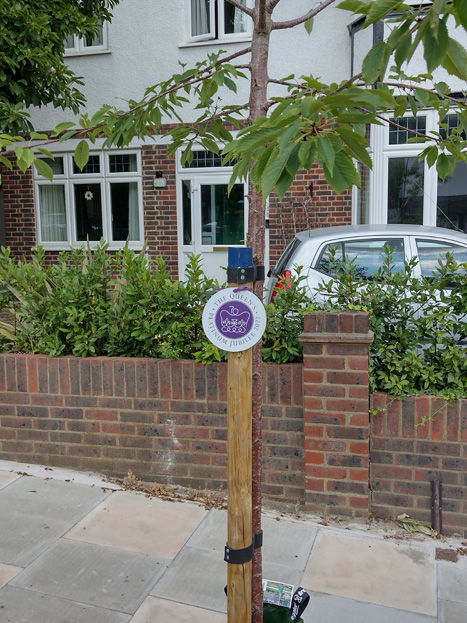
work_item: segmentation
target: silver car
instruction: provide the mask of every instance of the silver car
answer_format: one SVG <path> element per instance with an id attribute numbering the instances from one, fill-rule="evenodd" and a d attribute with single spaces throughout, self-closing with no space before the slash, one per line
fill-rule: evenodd
<path id="1" fill-rule="evenodd" d="M 276 267 L 269 272 L 269 281 L 267 285 L 266 304 L 273 300 L 278 281 L 282 276 L 286 280 L 293 275 L 297 275 L 299 267 L 306 278 L 304 282 L 312 298 L 317 301 L 322 301 L 322 296 L 317 292 L 318 284 L 332 280 L 331 273 L 337 262 L 351 260 L 355 263 L 357 273 L 364 278 L 371 279 L 382 265 L 386 255 L 385 248 L 389 246 L 393 253 L 394 271 L 403 270 L 405 262 L 417 257 L 418 262 L 414 270 L 414 276 L 430 276 L 436 267 L 439 259 L 443 259 L 449 251 L 457 262 L 467 262 L 467 234 L 448 229 L 414 225 L 354 225 L 323 228 L 297 233 L 285 250 Z"/>

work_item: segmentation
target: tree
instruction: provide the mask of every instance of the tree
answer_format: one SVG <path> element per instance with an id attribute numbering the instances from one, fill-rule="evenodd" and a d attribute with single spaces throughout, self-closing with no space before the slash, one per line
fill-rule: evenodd
<path id="1" fill-rule="evenodd" d="M 0 7 L 0 129 L 6 132 L 15 132 L 32 130 L 25 108 L 50 104 L 65 109 L 70 108 L 76 115 L 85 101 L 83 95 L 76 86 L 83 83 L 64 63 L 65 41 L 68 35 L 77 35 L 82 38 L 92 39 L 98 32 L 103 22 L 111 19 L 110 9 L 117 4 L 118 0 L 2 0 Z"/>
<path id="2" fill-rule="evenodd" d="M 434 83 L 431 75 L 439 66 L 463 80 L 467 80 L 467 52 L 451 35 L 447 21 L 452 20 L 465 31 L 467 27 L 467 3 L 463 0 L 435 0 L 429 5 L 411 6 L 395 0 L 344 0 L 338 7 L 363 18 L 364 29 L 383 20 L 387 25 L 387 38 L 373 47 L 364 60 L 361 72 L 340 84 L 326 84 L 312 76 L 272 78 L 267 74 L 271 31 L 304 26 L 311 35 L 314 20 L 337 0 L 325 0 L 297 18 L 280 22 L 273 19 L 274 11 L 282 0 L 256 0 L 252 9 L 237 0 L 226 0 L 253 20 L 252 46 L 230 56 L 213 54 L 192 68 L 182 67 L 180 73 L 147 89 L 143 101 L 130 101 L 127 111 L 105 106 L 91 117 L 83 114 L 78 131 L 73 123 L 57 125 L 54 140 L 64 141 L 71 137 L 82 138 L 75 153 L 76 164 L 84 167 L 89 155 L 89 142 L 104 136 L 106 145 L 125 146 L 134 138 L 159 132 L 167 119 L 180 123 L 168 131 L 172 138 L 171 152 L 184 145 L 184 158 L 190 161 L 192 144 L 199 142 L 207 149 L 218 152 L 218 142 L 224 143 L 224 155 L 236 161 L 233 178 L 249 178 L 249 244 L 253 249 L 255 264 L 264 264 L 265 198 L 274 190 L 281 198 L 291 185 L 298 170 L 311 168 L 315 162 L 321 166 L 330 185 L 339 193 L 361 182 L 356 162 L 371 168 L 366 131 L 368 124 L 398 123 L 387 118 L 388 110 L 396 120 L 410 108 L 415 116 L 420 107 L 431 106 L 439 111 L 440 124 L 453 102 L 458 108 L 460 131 L 446 136 L 415 136 L 417 140 L 428 141 L 424 154 L 430 166 L 436 165 L 443 180 L 459 160 L 466 160 L 462 131 L 467 131 L 466 104 L 450 96 L 450 87 L 444 82 Z M 254 351 L 253 392 L 254 442 L 254 531 L 259 533 L 261 504 L 261 398 L 262 394 L 261 349 L 258 345 Z M 251 82 L 249 102 L 222 105 L 215 99 L 221 86 L 236 93 L 237 81 L 246 78 Z M 254 567 L 255 622 L 261 621 L 261 558 L 257 552 Z M 417 76 L 406 76 L 407 66 L 420 45 L 423 49 L 427 72 Z M 183 123 L 182 110 L 190 98 L 195 99 L 201 112 L 196 122 Z M 25 169 L 33 164 L 35 156 L 30 148 L 16 146 L 19 167 Z M 268 87 L 271 82 L 282 85 L 285 94 L 281 97 L 269 98 Z M 41 173 L 50 177 L 51 172 L 43 161 L 35 161 Z M 240 132 L 234 137 L 225 124 L 234 125 Z M 262 298 L 262 283 L 256 283 L 255 292 Z M 12 144 L 15 138 L 4 136 L 3 145 Z M 46 140 L 38 149 L 48 154 Z"/>

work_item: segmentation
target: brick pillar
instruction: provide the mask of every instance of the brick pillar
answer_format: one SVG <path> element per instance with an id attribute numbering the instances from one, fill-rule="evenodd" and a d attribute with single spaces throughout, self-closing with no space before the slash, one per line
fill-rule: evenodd
<path id="1" fill-rule="evenodd" d="M 369 345 L 373 340 L 373 332 L 369 330 L 369 316 L 367 312 L 345 312 L 328 313 L 320 312 L 305 316 L 304 333 L 299 337 L 304 346 L 304 411 L 306 476 L 305 493 L 306 509 L 311 512 L 337 513 L 358 516 L 367 516 L 369 504 Z"/>

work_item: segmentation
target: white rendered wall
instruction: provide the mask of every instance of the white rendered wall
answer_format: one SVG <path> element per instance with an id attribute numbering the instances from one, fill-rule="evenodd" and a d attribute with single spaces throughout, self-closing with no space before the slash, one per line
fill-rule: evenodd
<path id="1" fill-rule="evenodd" d="M 115 9 L 113 22 L 108 26 L 108 43 L 109 53 L 70 57 L 66 59 L 71 69 L 79 76 L 84 76 L 85 86 L 80 88 L 87 98 L 87 109 L 91 114 L 103 104 L 110 104 L 122 109 L 126 108 L 125 100 L 142 98 L 145 88 L 181 71 L 179 61 L 191 66 L 208 54 L 223 48 L 229 54 L 247 47 L 249 43 L 244 41 L 240 43 L 225 42 L 212 44 L 187 45 L 187 20 L 185 0 L 122 0 Z M 269 75 L 275 78 L 285 77 L 293 73 L 297 75 L 310 74 L 327 82 L 344 80 L 350 76 L 350 38 L 347 27 L 352 14 L 332 7 L 317 15 L 311 37 L 306 32 L 305 27 L 301 25 L 291 30 L 277 30 L 272 33 Z M 49 106 L 32 112 L 32 120 L 37 130 L 50 130 L 59 122 L 73 119 L 71 112 Z M 310 8 L 310 0 L 282 0 L 273 16 L 277 20 L 287 20 L 305 14 Z M 248 83 L 245 79 L 239 85 L 237 102 L 248 101 Z M 232 102 L 235 96 L 229 91 L 226 101 Z M 185 118 L 194 118 L 187 113 Z"/>

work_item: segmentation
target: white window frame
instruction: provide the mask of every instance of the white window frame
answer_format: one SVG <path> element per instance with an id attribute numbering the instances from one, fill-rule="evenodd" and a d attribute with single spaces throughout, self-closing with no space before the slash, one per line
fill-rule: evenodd
<path id="1" fill-rule="evenodd" d="M 215 0 L 211 0 L 210 5 L 210 31 L 201 35 L 192 35 L 192 0 L 185 0 L 187 3 L 187 45 L 214 44 L 220 42 L 234 42 L 250 40 L 252 36 L 252 21 L 250 17 L 245 14 L 247 28 L 244 33 L 232 33 L 228 34 L 224 32 L 224 18 L 225 0 L 218 0 L 217 9 L 217 14 L 216 16 Z M 252 8 L 253 0 L 246 0 L 246 7 Z M 216 29 L 218 34 L 216 35 Z"/>
<path id="2" fill-rule="evenodd" d="M 74 173 L 73 168 L 73 152 L 58 152 L 54 154 L 54 158 L 63 158 L 64 174 L 55 174 L 52 183 L 47 179 L 34 170 L 34 186 L 36 221 L 36 232 L 38 244 L 48 250 L 61 250 L 72 247 L 80 247 L 87 241 L 77 240 L 74 184 L 99 184 L 101 188 L 102 236 L 109 245 L 109 249 L 114 250 L 121 248 L 125 240 L 112 240 L 112 220 L 111 185 L 118 183 L 137 183 L 137 189 L 139 230 L 138 240 L 130 240 L 128 244 L 129 248 L 139 250 L 143 248 L 144 234 L 144 219 L 141 158 L 141 149 L 123 150 L 91 151 L 90 156 L 99 156 L 100 166 L 100 173 Z M 41 231 L 40 186 L 65 186 L 65 206 L 67 239 L 63 241 L 50 241 L 42 240 Z M 136 155 L 136 172 L 110 173 L 109 155 Z M 100 241 L 90 241 L 91 246 L 97 246 Z"/>
<path id="3" fill-rule="evenodd" d="M 65 47 L 65 57 L 107 53 L 109 52 L 108 45 L 108 26 L 107 22 L 104 22 L 101 27 L 102 39 L 102 43 L 95 45 L 86 45 L 86 39 L 82 38 L 77 35 L 72 35 L 74 44 L 72 47 Z"/>
<path id="4" fill-rule="evenodd" d="M 369 224 L 387 224 L 388 216 L 388 167 L 390 158 L 405 158 L 416 157 L 427 147 L 428 143 L 389 144 L 389 125 L 385 124 L 380 126 L 372 126 L 371 133 L 371 151 L 373 162 L 373 168 L 370 172 L 369 190 L 370 194 L 369 207 Z M 424 175 L 423 202 L 423 225 L 436 226 L 437 220 L 437 205 L 438 177 L 436 166 L 429 168 L 425 160 L 423 161 Z M 439 132 L 439 117 L 437 111 L 430 109 L 423 109 L 418 114 L 426 117 L 426 127 L 425 132 L 429 136 L 432 131 Z M 357 208 L 353 209 L 353 219 L 356 224 Z M 353 196 L 355 208 L 358 195 L 354 190 Z M 406 117 L 413 116 L 407 112 Z M 456 112 L 452 110 L 448 114 Z"/>
<path id="5" fill-rule="evenodd" d="M 181 161 L 181 156 L 184 149 L 177 150 L 177 206 L 178 240 L 183 241 L 183 199 L 181 189 L 182 182 L 188 180 L 191 185 L 191 192 L 193 193 L 195 188 L 199 188 L 200 184 L 212 184 L 225 183 L 229 181 L 232 173 L 233 167 L 229 166 L 222 166 L 191 168 L 182 166 Z M 183 261 L 182 257 L 184 253 L 190 252 L 195 243 L 194 241 L 196 234 L 194 230 L 196 224 L 192 221 L 191 225 L 192 229 L 191 233 L 192 241 L 190 245 L 179 243 L 179 266 L 183 266 Z M 245 198 L 244 225 L 245 239 L 248 235 L 248 221 L 249 205 L 247 193 L 248 193 L 248 182 L 238 180 L 238 184 L 243 184 L 245 189 Z M 238 247 L 247 246 L 246 239 L 244 244 L 235 244 L 231 245 L 223 244 L 218 246 L 227 247 L 233 246 Z M 195 148 L 192 151 L 207 151 L 201 147 Z M 201 247 L 217 246 L 208 244 Z"/>

